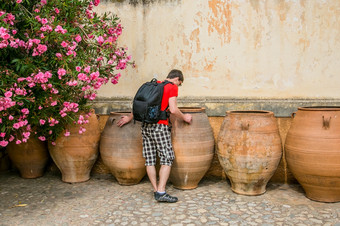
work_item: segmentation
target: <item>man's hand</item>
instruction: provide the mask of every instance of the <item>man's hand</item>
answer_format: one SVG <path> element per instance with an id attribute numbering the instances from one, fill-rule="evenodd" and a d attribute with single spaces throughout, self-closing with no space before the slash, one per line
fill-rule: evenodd
<path id="1" fill-rule="evenodd" d="M 116 124 L 117 124 L 118 127 L 121 127 L 126 124 L 130 122 L 133 118 L 132 112 L 130 115 L 125 116 L 121 116 L 120 120 L 118 120 Z"/>
<path id="2" fill-rule="evenodd" d="M 192 121 L 192 115 L 190 114 L 183 114 L 184 118 L 183 120 L 188 123 L 190 124 Z"/>

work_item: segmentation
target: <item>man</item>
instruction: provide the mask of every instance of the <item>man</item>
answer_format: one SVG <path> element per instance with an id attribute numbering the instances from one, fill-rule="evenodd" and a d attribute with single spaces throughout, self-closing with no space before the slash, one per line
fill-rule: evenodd
<path id="1" fill-rule="evenodd" d="M 154 198 L 160 202 L 177 202 L 179 198 L 167 194 L 165 190 L 166 184 L 169 177 L 174 158 L 175 158 L 171 140 L 171 129 L 169 126 L 169 119 L 165 120 L 159 120 L 158 123 L 151 124 L 143 123 L 142 127 L 143 147 L 143 156 L 145 159 L 146 171 L 154 190 Z M 161 107 L 161 111 L 163 111 L 168 107 L 170 113 L 188 123 L 191 123 L 193 117 L 189 114 L 184 114 L 178 109 L 177 104 L 178 88 L 183 83 L 184 79 L 182 72 L 175 69 L 170 71 L 166 79 L 172 83 L 165 84 Z M 120 127 L 129 122 L 134 118 L 132 112 L 130 115 L 122 117 L 116 124 Z M 156 169 L 155 167 L 157 154 L 159 155 L 161 167 L 159 173 L 159 181 L 157 184 Z"/>

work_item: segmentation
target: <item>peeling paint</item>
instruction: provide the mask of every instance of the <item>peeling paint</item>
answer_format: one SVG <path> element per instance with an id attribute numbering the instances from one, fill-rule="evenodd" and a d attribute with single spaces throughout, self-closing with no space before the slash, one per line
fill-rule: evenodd
<path id="1" fill-rule="evenodd" d="M 286 1 L 284 0 L 279 0 L 278 3 L 278 12 L 280 19 L 281 22 L 285 22 L 288 12 L 290 9 L 290 4 L 286 3 Z"/>
<path id="2" fill-rule="evenodd" d="M 208 30 L 209 34 L 210 34 L 215 31 L 220 35 L 222 40 L 221 44 L 223 44 L 226 42 L 230 43 L 231 39 L 231 30 L 232 16 L 231 9 L 232 7 L 231 0 L 209 0 L 209 2 L 208 3 L 213 15 L 211 15 L 208 19 Z"/>
<path id="3" fill-rule="evenodd" d="M 194 42 L 195 44 L 196 42 L 196 53 L 199 53 L 200 51 L 200 41 L 199 36 L 198 38 L 200 32 L 199 28 L 197 28 L 193 31 L 192 32 L 190 38 L 190 40 Z"/>

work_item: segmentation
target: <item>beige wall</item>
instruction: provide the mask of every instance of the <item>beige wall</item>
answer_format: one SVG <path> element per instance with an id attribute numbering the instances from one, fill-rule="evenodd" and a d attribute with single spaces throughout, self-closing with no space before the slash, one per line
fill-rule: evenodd
<path id="1" fill-rule="evenodd" d="M 102 0 L 96 10 L 100 13 L 111 11 L 119 16 L 124 27 L 120 42 L 129 47 L 129 51 L 136 63 L 136 68 L 131 68 L 124 72 L 118 85 L 107 85 L 100 90 L 99 96 L 104 98 L 123 97 L 132 97 L 140 85 L 157 74 L 159 79 L 163 79 L 171 68 L 181 69 L 185 75 L 184 87 L 180 89 L 180 97 L 194 97 L 269 98 L 340 98 L 339 86 L 340 80 L 338 62 L 340 58 L 340 0 L 186 0 L 112 1 L 106 1 Z"/>

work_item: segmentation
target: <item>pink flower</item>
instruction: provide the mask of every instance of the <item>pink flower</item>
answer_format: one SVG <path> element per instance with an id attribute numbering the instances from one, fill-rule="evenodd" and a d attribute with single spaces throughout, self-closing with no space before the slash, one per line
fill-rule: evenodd
<path id="1" fill-rule="evenodd" d="M 13 126 L 14 129 L 19 129 L 20 128 L 20 124 L 18 123 L 14 123 Z"/>
<path id="2" fill-rule="evenodd" d="M 116 84 L 118 84 L 118 80 L 114 78 L 112 78 L 111 81 L 111 83 L 115 85 Z"/>
<path id="3" fill-rule="evenodd" d="M 99 76 L 100 75 L 98 71 L 94 72 L 93 71 L 90 75 L 90 78 L 92 81 L 97 79 Z"/>
<path id="4" fill-rule="evenodd" d="M 63 29 L 63 27 L 59 25 L 57 25 L 57 26 L 54 30 L 54 31 L 58 32 L 62 33 L 61 32 Z"/>
<path id="5" fill-rule="evenodd" d="M 94 93 L 92 93 L 89 97 L 88 99 L 90 100 L 94 100 L 96 98 L 96 94 Z"/>
<path id="6" fill-rule="evenodd" d="M 17 139 L 16 144 L 18 144 L 22 143 L 19 139 L 18 141 Z"/>
<path id="7" fill-rule="evenodd" d="M 42 6 L 47 4 L 47 0 L 41 0 L 41 4 Z"/>
<path id="8" fill-rule="evenodd" d="M 47 24 L 48 22 L 49 21 L 45 18 L 44 17 L 41 21 L 42 24 Z"/>
<path id="9" fill-rule="evenodd" d="M 41 19 L 39 15 L 34 18 L 39 22 L 41 22 Z"/>
<path id="10" fill-rule="evenodd" d="M 71 50 L 69 50 L 66 54 L 67 56 L 72 55 L 73 55 L 73 51 Z"/>
<path id="11" fill-rule="evenodd" d="M 87 73 L 91 72 L 90 71 L 90 66 L 88 66 L 83 70 Z"/>
<path id="12" fill-rule="evenodd" d="M 42 141 L 45 141 L 47 139 L 43 136 L 39 136 L 38 139 Z"/>
<path id="13" fill-rule="evenodd" d="M 14 25 L 14 22 L 13 21 L 15 20 L 15 16 L 12 14 L 10 13 L 9 12 L 3 20 L 5 23 L 12 25 Z"/>
<path id="14" fill-rule="evenodd" d="M 98 45 L 102 45 L 104 41 L 104 38 L 101 36 L 100 35 L 97 39 L 97 42 L 100 44 Z"/>
<path id="15" fill-rule="evenodd" d="M 51 89 L 51 93 L 56 94 L 60 93 L 59 92 L 57 89 L 53 88 Z"/>
<path id="16" fill-rule="evenodd" d="M 75 38 L 75 40 L 79 43 L 82 39 L 80 35 L 77 35 Z"/>
<path id="17" fill-rule="evenodd" d="M 27 140 L 30 136 L 30 132 L 23 132 L 23 135 Z"/>
<path id="18" fill-rule="evenodd" d="M 53 101 L 51 104 L 51 106 L 53 106 L 57 105 L 57 101 Z"/>
<path id="19" fill-rule="evenodd" d="M 81 71 L 81 67 L 80 66 L 76 66 L 76 69 L 79 73 Z"/>
<path id="20" fill-rule="evenodd" d="M 41 54 L 45 52 L 47 50 L 47 46 L 45 45 L 39 44 L 37 48 L 38 50 Z"/>
<path id="21" fill-rule="evenodd" d="M 10 114 L 8 118 L 10 119 L 8 120 L 13 120 L 15 118 L 11 115 Z"/>
<path id="22" fill-rule="evenodd" d="M 62 56 L 62 54 L 60 53 L 56 53 L 56 56 L 59 58 L 63 57 Z"/>
<path id="23" fill-rule="evenodd" d="M 46 121 L 42 119 L 39 120 L 40 125 L 44 125 Z"/>
<path id="24" fill-rule="evenodd" d="M 22 1 L 23 0 L 17 0 L 16 3 L 20 4 Z"/>
<path id="25" fill-rule="evenodd" d="M 55 8 L 55 11 L 58 15 L 59 13 L 60 12 L 58 8 Z"/>
<path id="26" fill-rule="evenodd" d="M 50 124 L 48 125 L 53 126 L 59 123 L 59 121 L 53 118 L 49 118 L 48 121 Z"/>
<path id="27" fill-rule="evenodd" d="M 61 79 L 61 77 L 65 75 L 66 74 L 66 70 L 62 68 L 59 68 L 57 74 L 58 72 L 58 78 Z"/>
<path id="28" fill-rule="evenodd" d="M 78 75 L 78 79 L 81 81 L 87 81 L 88 78 L 87 78 L 86 74 L 82 73 L 79 73 Z"/>
<path id="29" fill-rule="evenodd" d="M 64 136 L 70 136 L 70 132 L 66 130 L 66 133 L 65 131 Z"/>
<path id="30" fill-rule="evenodd" d="M 68 46 L 68 45 L 69 44 L 64 41 L 62 41 L 61 46 L 65 48 Z"/>
<path id="31" fill-rule="evenodd" d="M 100 0 L 94 0 L 93 4 L 96 6 L 98 6 L 100 2 Z"/>
<path id="32" fill-rule="evenodd" d="M 0 142 L 0 146 L 5 147 L 8 145 L 8 141 L 3 140 L 1 141 Z"/>
<path id="33" fill-rule="evenodd" d="M 0 132 L 0 137 L 2 137 L 2 138 L 6 136 L 6 133 L 2 132 L 1 134 Z"/>
<path id="34" fill-rule="evenodd" d="M 67 30 L 62 28 L 62 26 L 58 25 L 57 25 L 55 29 L 56 32 L 59 33 L 65 34 L 67 31 Z"/>
<path id="35" fill-rule="evenodd" d="M 79 83 L 75 80 L 71 81 L 65 83 L 68 85 L 71 86 L 75 86 Z"/>
<path id="36" fill-rule="evenodd" d="M 12 97 L 12 92 L 11 91 L 7 91 L 6 93 L 5 91 L 5 97 L 9 98 Z"/>
<path id="37" fill-rule="evenodd" d="M 22 113 L 26 115 L 29 114 L 29 110 L 26 108 L 25 108 L 21 110 Z"/>
<path id="38" fill-rule="evenodd" d="M 17 30 L 12 30 L 12 34 L 15 35 L 17 32 Z"/>

